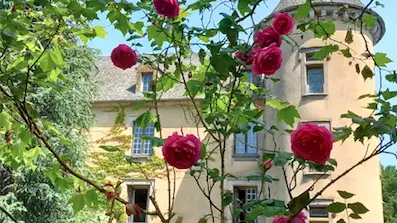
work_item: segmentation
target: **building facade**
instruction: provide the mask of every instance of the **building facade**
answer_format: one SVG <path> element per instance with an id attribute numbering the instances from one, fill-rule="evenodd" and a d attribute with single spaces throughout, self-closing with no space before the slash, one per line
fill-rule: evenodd
<path id="1" fill-rule="evenodd" d="M 385 33 L 383 21 L 375 12 L 367 11 L 377 17 L 377 24 L 371 28 L 365 27 L 362 35 L 349 20 L 363 11 L 365 6 L 358 0 L 313 1 L 313 9 L 306 20 L 315 20 L 332 19 L 336 26 L 336 32 L 327 43 L 308 34 L 291 36 L 297 45 L 282 44 L 283 58 L 283 65 L 276 75 L 281 81 L 277 83 L 263 83 L 253 78 L 254 83 L 265 84 L 267 89 L 280 100 L 289 102 L 297 107 L 302 119 L 294 125 L 306 122 L 314 123 L 330 128 L 350 125 L 349 120 L 341 119 L 340 115 L 350 110 L 360 115 L 369 115 L 371 111 L 365 108 L 368 101 L 356 99 L 361 95 L 375 92 L 375 79 L 365 79 L 356 73 L 355 63 L 362 67 L 366 64 L 373 68 L 370 60 L 351 63 L 349 59 L 338 53 L 333 54 L 323 61 L 315 60 L 310 57 L 324 44 L 336 44 L 345 49 L 344 41 L 350 29 L 354 41 L 348 45 L 353 56 L 362 54 L 367 46 L 370 51 Z M 139 65 L 123 71 L 113 66 L 109 57 L 102 57 L 98 63 L 99 70 L 97 77 L 101 84 L 100 91 L 93 108 L 98 123 L 90 132 L 94 152 L 99 151 L 99 147 L 117 123 L 120 111 L 112 108 L 123 107 L 123 128 L 117 133 L 130 137 L 126 152 L 141 162 L 147 162 L 151 156 L 161 157 L 161 148 L 152 146 L 150 142 L 140 137 L 147 136 L 159 136 L 152 126 L 141 128 L 134 124 L 135 119 L 153 106 L 148 103 L 138 109 L 134 109 L 144 98 L 144 93 L 151 91 L 151 82 L 156 71 L 144 65 Z M 241 199 L 247 201 L 257 198 L 260 189 L 266 191 L 263 196 L 286 200 L 290 199 L 283 181 L 263 185 L 257 181 L 248 181 L 246 176 L 259 172 L 258 161 L 265 148 L 273 148 L 273 138 L 262 131 L 257 133 L 251 131 L 244 135 L 236 135 L 227 141 L 226 164 L 226 172 L 232 174 L 239 179 L 227 180 L 225 187 Z M 343 190 L 356 194 L 352 199 L 363 203 L 370 211 L 362 215 L 362 219 L 349 222 L 376 223 L 383 222 L 379 158 L 374 158 L 360 166 L 334 184 L 309 206 L 306 212 L 310 222 L 325 223 L 331 222 L 335 223 L 341 218 L 345 218 L 345 212 L 335 215 L 327 213 L 326 208 L 330 203 L 337 201 L 344 202 L 338 195 L 337 190 Z M 163 137 L 182 130 L 184 134 L 194 134 L 202 140 L 206 139 L 204 128 L 198 124 L 190 101 L 185 95 L 184 86 L 178 85 L 163 95 L 159 105 Z M 122 192 L 121 196 L 150 210 L 154 209 L 153 204 L 148 200 L 148 196 L 155 194 L 161 210 L 166 211 L 168 206 L 167 179 L 161 174 L 161 170 L 153 170 L 149 181 L 142 176 L 133 173 L 123 176 Z M 176 187 L 174 209 L 175 213 L 184 217 L 184 222 L 191 223 L 198 222 L 200 218 L 210 213 L 208 201 L 201 193 L 194 178 L 186 171 L 177 170 L 175 180 Z M 364 157 L 368 145 L 374 148 L 378 143 L 377 139 L 365 141 L 364 145 L 356 142 L 349 138 L 343 144 L 335 142 L 331 157 L 339 161 L 335 171 L 322 177 L 310 193 L 313 195 L 334 178 Z M 322 174 L 307 168 L 296 175 L 297 188 L 292 192 L 295 197 L 308 188 Z M 274 12 L 287 12 L 293 15 L 296 9 L 305 0 L 281 0 Z M 276 125 L 280 130 L 287 127 L 276 122 L 276 112 L 267 106 L 262 120 L 269 125 Z M 131 217 L 128 222 L 160 223 L 158 218 L 142 215 Z M 276 137 L 282 150 L 290 152 L 290 144 L 289 135 L 280 135 Z M 246 221 L 234 219 L 227 207 L 228 223 L 243 223 Z M 270 171 L 271 176 L 282 178 L 282 171 L 275 168 Z M 213 200 L 219 202 L 220 193 L 216 186 L 213 192 Z M 271 222 L 270 218 L 258 217 L 257 222 Z M 198 56 L 193 56 L 192 63 L 198 63 Z M 287 171 L 287 177 L 292 178 L 293 172 Z M 263 100 L 257 100 L 260 106 L 265 106 Z M 263 22 L 271 21 L 273 13 Z M 247 143 L 255 147 L 246 147 Z"/>

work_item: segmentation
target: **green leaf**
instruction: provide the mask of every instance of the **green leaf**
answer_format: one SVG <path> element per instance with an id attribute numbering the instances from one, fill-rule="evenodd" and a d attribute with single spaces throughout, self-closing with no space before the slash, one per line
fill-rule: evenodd
<path id="1" fill-rule="evenodd" d="M 381 6 L 383 8 L 386 6 L 378 1 L 376 1 L 375 4 L 377 6 Z"/>
<path id="2" fill-rule="evenodd" d="M 190 15 L 189 11 L 184 9 L 185 8 L 180 8 L 179 14 L 176 20 L 174 21 L 181 21 L 186 18 Z"/>
<path id="3" fill-rule="evenodd" d="M 146 101 L 139 101 L 135 107 L 134 106 L 133 111 L 137 111 L 143 107 L 145 105 Z"/>
<path id="4" fill-rule="evenodd" d="M 100 38 L 106 38 L 104 37 L 108 34 L 107 33 L 103 26 L 95 26 L 94 29 L 96 36 Z"/>
<path id="5" fill-rule="evenodd" d="M 346 34 L 345 41 L 345 42 L 349 44 L 353 43 L 353 38 L 352 29 L 349 29 Z"/>
<path id="6" fill-rule="evenodd" d="M 337 45 L 326 45 L 316 52 L 312 57 L 314 59 L 324 60 L 327 57 L 334 52 L 335 52 L 339 50 L 339 46 Z"/>
<path id="7" fill-rule="evenodd" d="M 315 36 L 316 37 L 325 39 L 334 34 L 336 30 L 335 25 L 333 21 L 328 20 L 326 21 L 320 21 L 319 23 L 315 22 L 314 23 L 313 31 Z"/>
<path id="8" fill-rule="evenodd" d="M 206 218 L 200 218 L 198 222 L 199 223 L 207 223 L 208 222 Z"/>
<path id="9" fill-rule="evenodd" d="M 227 34 L 231 28 L 233 24 L 234 21 L 230 18 L 232 17 L 225 17 L 220 21 L 219 28 L 219 29 L 223 34 Z"/>
<path id="10" fill-rule="evenodd" d="M 178 217 L 175 222 L 176 223 L 182 223 L 183 221 L 183 216 L 178 216 Z"/>
<path id="11" fill-rule="evenodd" d="M 76 194 L 74 195 L 70 198 L 68 203 L 71 203 L 75 214 L 76 213 L 77 213 L 84 208 L 85 205 L 84 194 Z"/>
<path id="12" fill-rule="evenodd" d="M 365 13 L 367 14 L 363 15 L 362 20 L 362 22 L 368 26 L 370 28 L 374 27 L 376 24 L 377 19 L 376 16 Z"/>
<path id="13" fill-rule="evenodd" d="M 299 6 L 296 10 L 296 12 L 294 16 L 295 19 L 302 19 L 308 17 L 311 9 L 311 4 L 310 0 L 306 0 L 306 3 Z"/>
<path id="14" fill-rule="evenodd" d="M 355 65 L 355 67 L 356 73 L 359 74 L 360 74 L 360 67 L 358 63 Z"/>
<path id="15" fill-rule="evenodd" d="M 346 205 L 343 203 L 339 202 L 335 202 L 331 204 L 327 207 L 327 211 L 331 213 L 339 213 L 345 210 L 346 209 Z"/>
<path id="16" fill-rule="evenodd" d="M 385 100 L 388 100 L 397 96 L 397 91 L 391 91 L 387 88 L 385 91 L 381 92 L 382 95 Z"/>
<path id="17" fill-rule="evenodd" d="M 298 196 L 294 198 L 288 203 L 288 207 L 290 211 L 294 214 L 296 214 L 297 213 L 308 205 L 310 201 L 310 197 L 309 192 L 308 190 Z"/>
<path id="18" fill-rule="evenodd" d="M 244 16 L 244 15 L 252 10 L 250 8 L 249 5 L 251 2 L 250 0 L 240 0 L 238 1 L 238 5 L 237 7 L 240 13 L 240 14 Z"/>
<path id="19" fill-rule="evenodd" d="M 300 118 L 300 116 L 295 106 L 289 105 L 291 106 L 289 106 L 278 111 L 277 116 L 277 121 L 281 121 L 282 120 L 287 124 L 292 127 L 294 123 L 296 118 Z"/>
<path id="20" fill-rule="evenodd" d="M 379 52 L 374 55 L 375 62 L 378 66 L 385 67 L 387 66 L 385 65 L 391 62 L 394 62 L 392 60 L 387 57 L 385 53 L 379 53 Z"/>
<path id="21" fill-rule="evenodd" d="M 337 191 L 342 198 L 347 199 L 348 199 L 354 196 L 354 194 L 344 191 L 341 191 L 339 190 Z"/>
<path id="22" fill-rule="evenodd" d="M 149 136 L 141 136 L 141 139 L 146 140 L 147 140 L 151 141 L 153 146 L 155 147 L 159 147 L 163 146 L 164 142 L 165 144 L 165 139 L 157 138 L 159 137 Z"/>
<path id="23" fill-rule="evenodd" d="M 266 104 L 267 105 L 275 109 L 276 109 L 280 110 L 286 108 L 289 104 L 286 102 L 282 102 L 278 100 L 270 100 L 272 101 L 267 101 Z"/>
<path id="24" fill-rule="evenodd" d="M 389 74 L 385 76 L 386 80 L 388 80 L 390 82 L 397 83 L 397 74 Z"/>
<path id="25" fill-rule="evenodd" d="M 42 151 L 43 150 L 39 147 L 35 147 L 35 148 L 30 149 L 26 152 L 24 154 L 25 157 L 33 161 L 34 160 L 41 155 Z"/>
<path id="26" fill-rule="evenodd" d="M 354 202 L 356 203 L 350 203 L 348 204 L 348 208 L 350 208 L 354 213 L 359 214 L 364 214 L 368 212 L 369 211 L 363 204 L 359 202 Z"/>
<path id="27" fill-rule="evenodd" d="M 61 138 L 60 139 L 60 143 L 67 146 L 71 146 L 72 145 L 72 141 L 63 137 Z"/>
<path id="28" fill-rule="evenodd" d="M 344 57 L 348 58 L 352 58 L 352 56 L 350 52 L 350 50 L 348 47 L 347 49 L 341 50 L 340 50 L 344 56 Z"/>
<path id="29" fill-rule="evenodd" d="M 201 143 L 201 146 L 200 159 L 204 159 L 206 155 L 206 145 L 203 143 Z"/>
<path id="30" fill-rule="evenodd" d="M 140 127 L 144 127 L 148 126 L 152 123 L 154 122 L 154 118 L 153 114 L 149 111 L 146 111 L 146 112 L 142 114 L 135 120 L 135 124 L 139 126 Z"/>
<path id="31" fill-rule="evenodd" d="M 373 71 L 369 67 L 367 64 L 362 71 L 361 73 L 365 81 L 368 77 L 369 78 L 371 78 L 371 80 L 374 75 Z"/>
<path id="32" fill-rule="evenodd" d="M 103 145 L 99 146 L 99 147 L 109 152 L 114 152 L 121 151 L 119 147 L 115 146 L 108 146 Z"/>
<path id="33" fill-rule="evenodd" d="M 190 92 L 190 96 L 191 94 L 194 98 L 199 92 L 201 92 L 204 86 L 203 82 L 195 79 L 192 79 L 188 81 L 187 84 L 188 91 Z"/>
<path id="34" fill-rule="evenodd" d="M 293 156 L 293 154 L 292 153 L 284 152 L 279 152 L 274 156 L 274 160 L 273 161 L 275 166 L 284 166 Z"/>
<path id="35" fill-rule="evenodd" d="M 87 203 L 87 206 L 92 207 L 97 207 L 99 203 L 98 198 L 98 196 L 95 189 L 91 189 L 87 191 L 86 191 L 84 195 L 84 201 L 86 205 Z"/>
<path id="36" fill-rule="evenodd" d="M 350 218 L 355 219 L 361 219 L 363 218 L 359 215 L 355 213 L 351 213 L 349 216 Z"/>
<path id="37" fill-rule="evenodd" d="M 247 176 L 247 180 L 250 181 L 259 181 L 261 178 L 262 177 L 258 174 L 255 174 Z"/>
<path id="38" fill-rule="evenodd" d="M 230 204 L 233 200 L 233 193 L 230 191 L 225 191 L 222 197 L 222 207 L 224 207 Z"/>
<path id="39" fill-rule="evenodd" d="M 248 212 L 247 218 L 247 222 L 251 222 L 256 219 L 261 215 L 264 210 L 264 207 L 260 206 L 261 205 L 256 205 L 252 210 Z"/>
<path id="40" fill-rule="evenodd" d="M 343 219 L 340 219 L 336 222 L 339 223 L 345 223 L 347 222 Z"/>
<path id="41" fill-rule="evenodd" d="M 206 52 L 202 49 L 200 49 L 198 55 L 199 55 L 199 59 L 201 64 L 204 64 L 205 56 L 206 56 Z"/>

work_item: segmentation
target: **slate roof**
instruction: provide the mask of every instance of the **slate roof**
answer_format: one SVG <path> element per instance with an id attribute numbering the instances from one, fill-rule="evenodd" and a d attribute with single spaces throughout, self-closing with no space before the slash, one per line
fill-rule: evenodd
<path id="1" fill-rule="evenodd" d="M 96 66 L 97 68 L 93 75 L 98 82 L 99 86 L 99 90 L 97 95 L 95 98 L 95 102 L 116 102 L 139 101 L 144 99 L 143 93 L 137 90 L 137 69 L 141 64 L 137 63 L 134 67 L 124 70 L 114 66 L 109 56 L 101 56 L 98 60 Z M 167 100 L 171 100 L 184 99 L 188 97 L 183 95 L 185 92 L 183 84 L 179 83 L 174 85 L 174 87 L 162 95 L 160 99 Z M 189 63 L 195 64 L 199 64 L 199 60 L 197 55 L 193 55 Z"/>
<path id="2" fill-rule="evenodd" d="M 340 5 L 346 5 L 358 7 L 362 8 L 365 5 L 359 0 L 312 0 L 312 5 L 321 4 L 327 5 L 325 4 Z M 300 5 L 305 3 L 307 1 L 305 0 L 281 0 L 277 6 L 276 7 L 274 11 L 282 12 L 287 11 L 294 9 Z"/>

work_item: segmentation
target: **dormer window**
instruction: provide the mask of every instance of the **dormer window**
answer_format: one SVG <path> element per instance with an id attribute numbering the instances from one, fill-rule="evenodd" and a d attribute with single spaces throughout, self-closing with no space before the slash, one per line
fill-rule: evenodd
<path id="1" fill-rule="evenodd" d="M 145 92 L 152 91 L 152 87 L 153 73 L 151 72 L 143 72 L 142 75 L 142 80 L 141 78 L 142 82 L 141 84 L 142 88 L 142 91 Z"/>

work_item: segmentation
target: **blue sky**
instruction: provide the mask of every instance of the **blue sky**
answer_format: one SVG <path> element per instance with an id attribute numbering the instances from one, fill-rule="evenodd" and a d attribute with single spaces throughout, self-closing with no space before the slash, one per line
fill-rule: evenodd
<path id="1" fill-rule="evenodd" d="M 375 51 L 386 53 L 394 62 L 388 64 L 388 70 L 397 70 L 397 46 L 396 42 L 397 30 L 397 26 L 395 23 L 395 15 L 397 8 L 397 0 L 378 0 L 385 5 L 385 8 L 376 8 L 375 10 L 381 15 L 385 22 L 386 26 L 386 33 L 382 40 L 375 47 Z M 105 15 L 101 15 L 100 20 L 95 22 L 93 25 L 103 25 L 108 33 L 105 39 L 101 39 L 97 38 L 87 44 L 91 47 L 101 50 L 102 55 L 109 55 L 114 47 L 122 43 L 130 44 L 125 40 L 129 37 L 124 37 L 121 32 L 114 30 L 111 25 L 106 19 Z M 267 0 L 258 7 L 254 16 L 254 20 L 256 23 L 271 13 L 279 1 L 277 0 Z M 393 156 L 387 155 L 382 155 L 381 160 L 383 165 L 397 165 L 397 161 Z M 189 24 L 201 27 L 201 18 L 197 15 L 189 15 Z M 148 42 L 144 40 L 139 40 L 144 47 L 136 49 L 141 53 L 150 53 L 150 50 Z M 213 15 L 213 20 L 219 21 L 221 17 L 220 12 L 227 11 L 227 8 L 219 7 Z M 132 15 L 131 22 L 142 21 L 143 15 L 138 13 Z M 396 89 L 396 84 L 391 84 L 383 80 L 383 89 L 387 88 L 392 89 Z M 380 78 L 384 79 L 384 74 L 380 77 L 379 73 L 376 77 L 377 87 L 379 89 Z M 247 21 L 242 27 L 247 27 L 252 25 L 250 21 Z M 391 151 L 397 151 L 397 146 L 391 148 Z M 365 4 L 369 2 L 368 0 L 361 1 Z M 205 17 L 204 21 L 207 22 L 209 17 Z M 392 103 L 397 104 L 396 98 Z"/>

